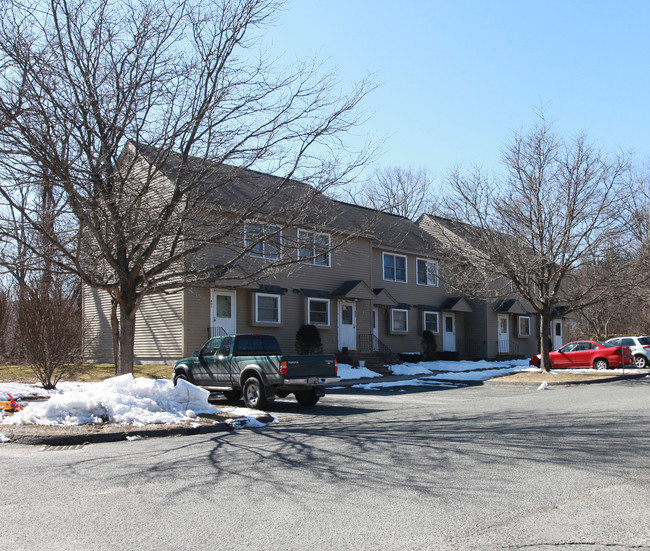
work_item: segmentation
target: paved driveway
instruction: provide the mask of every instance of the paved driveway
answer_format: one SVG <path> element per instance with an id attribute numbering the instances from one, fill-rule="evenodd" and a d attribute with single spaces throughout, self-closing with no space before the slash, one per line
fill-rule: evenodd
<path id="1" fill-rule="evenodd" d="M 4 548 L 13 550 L 230 549 L 280 550 L 505 549 L 650 549 L 650 378 L 605 384 L 559 387 L 543 392 L 527 386 L 493 385 L 446 390 L 374 392 L 335 391 L 309 413 L 290 402 L 278 403 L 274 411 L 282 423 L 267 428 L 209 435 L 89 445 L 80 449 L 51 451 L 12 444 L 0 445 L 0 480 L 3 491 L 0 520 Z"/>

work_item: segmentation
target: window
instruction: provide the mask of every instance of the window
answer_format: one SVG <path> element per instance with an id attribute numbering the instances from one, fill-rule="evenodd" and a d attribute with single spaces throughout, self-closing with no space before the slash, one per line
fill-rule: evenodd
<path id="1" fill-rule="evenodd" d="M 303 260 L 304 263 L 330 267 L 330 255 L 329 251 L 331 247 L 330 235 L 302 230 L 298 230 L 298 259 Z"/>
<path id="2" fill-rule="evenodd" d="M 315 325 L 330 325 L 330 317 L 329 313 L 330 309 L 330 301 L 326 299 L 322 299 L 308 298 L 308 323 Z"/>
<path id="3" fill-rule="evenodd" d="M 243 335 L 237 337 L 234 355 L 245 356 L 259 355 L 280 354 L 279 346 L 275 337 L 268 335 Z"/>
<path id="4" fill-rule="evenodd" d="M 219 350 L 219 354 L 222 356 L 229 356 L 231 352 L 231 348 L 233 340 L 233 337 L 229 336 L 228 337 L 224 337 Z"/>
<path id="5" fill-rule="evenodd" d="M 247 223 L 245 227 L 245 245 L 250 255 L 263 258 L 277 259 L 280 257 L 281 245 L 281 230 L 280 226 L 256 223 Z"/>
<path id="6" fill-rule="evenodd" d="M 200 352 L 200 356 L 215 356 L 217 353 L 217 351 L 221 345 L 222 337 L 217 337 L 209 340 L 203 347 Z"/>
<path id="7" fill-rule="evenodd" d="M 258 323 L 281 323 L 281 299 L 280 295 L 276 295 L 257 293 L 255 295 L 255 321 Z"/>
<path id="8" fill-rule="evenodd" d="M 417 275 L 417 284 L 421 285 L 438 286 L 438 263 L 435 261 L 423 259 L 416 259 Z"/>
<path id="9" fill-rule="evenodd" d="M 383 253 L 383 279 L 388 281 L 405 282 L 407 281 L 406 257 L 404 256 L 386 253 Z"/>
<path id="10" fill-rule="evenodd" d="M 433 333 L 439 333 L 439 317 L 438 312 L 423 312 L 423 325 L 424 329 L 432 332 Z"/>
<path id="11" fill-rule="evenodd" d="M 391 327 L 393 332 L 408 332 L 408 310 L 394 309 L 391 312 Z"/>
<path id="12" fill-rule="evenodd" d="M 530 326 L 531 318 L 528 316 L 519 316 L 518 321 L 518 335 L 521 337 L 527 337 L 531 335 Z"/>
<path id="13" fill-rule="evenodd" d="M 559 352 L 564 353 L 572 352 L 576 350 L 578 346 L 578 343 L 570 343 L 559 350 Z"/>

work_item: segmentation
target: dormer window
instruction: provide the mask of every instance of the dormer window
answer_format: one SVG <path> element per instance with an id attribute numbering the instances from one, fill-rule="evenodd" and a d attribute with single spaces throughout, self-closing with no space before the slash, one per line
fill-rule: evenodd
<path id="1" fill-rule="evenodd" d="M 305 263 L 321 266 L 330 267 L 330 259 L 331 239 L 329 234 L 315 232 L 304 230 L 298 230 L 298 259 Z"/>
<path id="2" fill-rule="evenodd" d="M 245 228 L 245 245 L 248 250 L 248 254 L 251 256 L 270 259 L 280 259 L 282 240 L 281 227 L 276 225 L 257 223 L 246 223 Z"/>

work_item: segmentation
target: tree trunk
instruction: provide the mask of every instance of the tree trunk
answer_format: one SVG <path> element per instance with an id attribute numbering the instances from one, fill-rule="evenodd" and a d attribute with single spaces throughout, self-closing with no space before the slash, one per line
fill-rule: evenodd
<path id="1" fill-rule="evenodd" d="M 114 362 L 117 376 L 118 372 L 120 344 L 119 337 L 120 339 L 120 333 L 119 320 L 117 312 L 118 308 L 118 303 L 114 296 L 111 295 L 111 319 L 112 339 L 112 343 Z"/>
<path id="2" fill-rule="evenodd" d="M 549 354 L 550 350 L 549 341 L 550 327 L 551 319 L 550 310 L 542 312 L 540 316 L 540 352 L 541 356 L 540 365 L 540 369 L 546 373 L 550 372 L 550 361 Z"/>
<path id="3" fill-rule="evenodd" d="M 119 351 L 118 363 L 116 367 L 116 375 L 133 374 L 134 354 L 135 326 L 136 320 L 136 307 L 127 303 L 120 303 Z"/>

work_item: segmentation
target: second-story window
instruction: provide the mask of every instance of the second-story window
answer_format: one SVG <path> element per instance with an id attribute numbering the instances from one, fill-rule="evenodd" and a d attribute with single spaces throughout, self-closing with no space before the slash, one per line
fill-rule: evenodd
<path id="1" fill-rule="evenodd" d="M 407 281 L 406 257 L 401 255 L 383 253 L 383 279 L 388 281 L 405 282 Z"/>
<path id="2" fill-rule="evenodd" d="M 423 259 L 417 259 L 416 263 L 417 265 L 417 284 L 421 285 L 438 286 L 438 264 L 436 261 Z"/>
<path id="3" fill-rule="evenodd" d="M 281 230 L 280 226 L 268 224 L 256 223 L 246 223 L 245 228 L 245 245 L 249 250 L 249 254 L 252 256 L 271 259 L 279 259 L 281 250 Z"/>
<path id="4" fill-rule="evenodd" d="M 329 234 L 319 233 L 303 230 L 298 230 L 298 258 L 305 263 L 329 267 L 330 265 L 330 256 L 331 240 Z"/>

